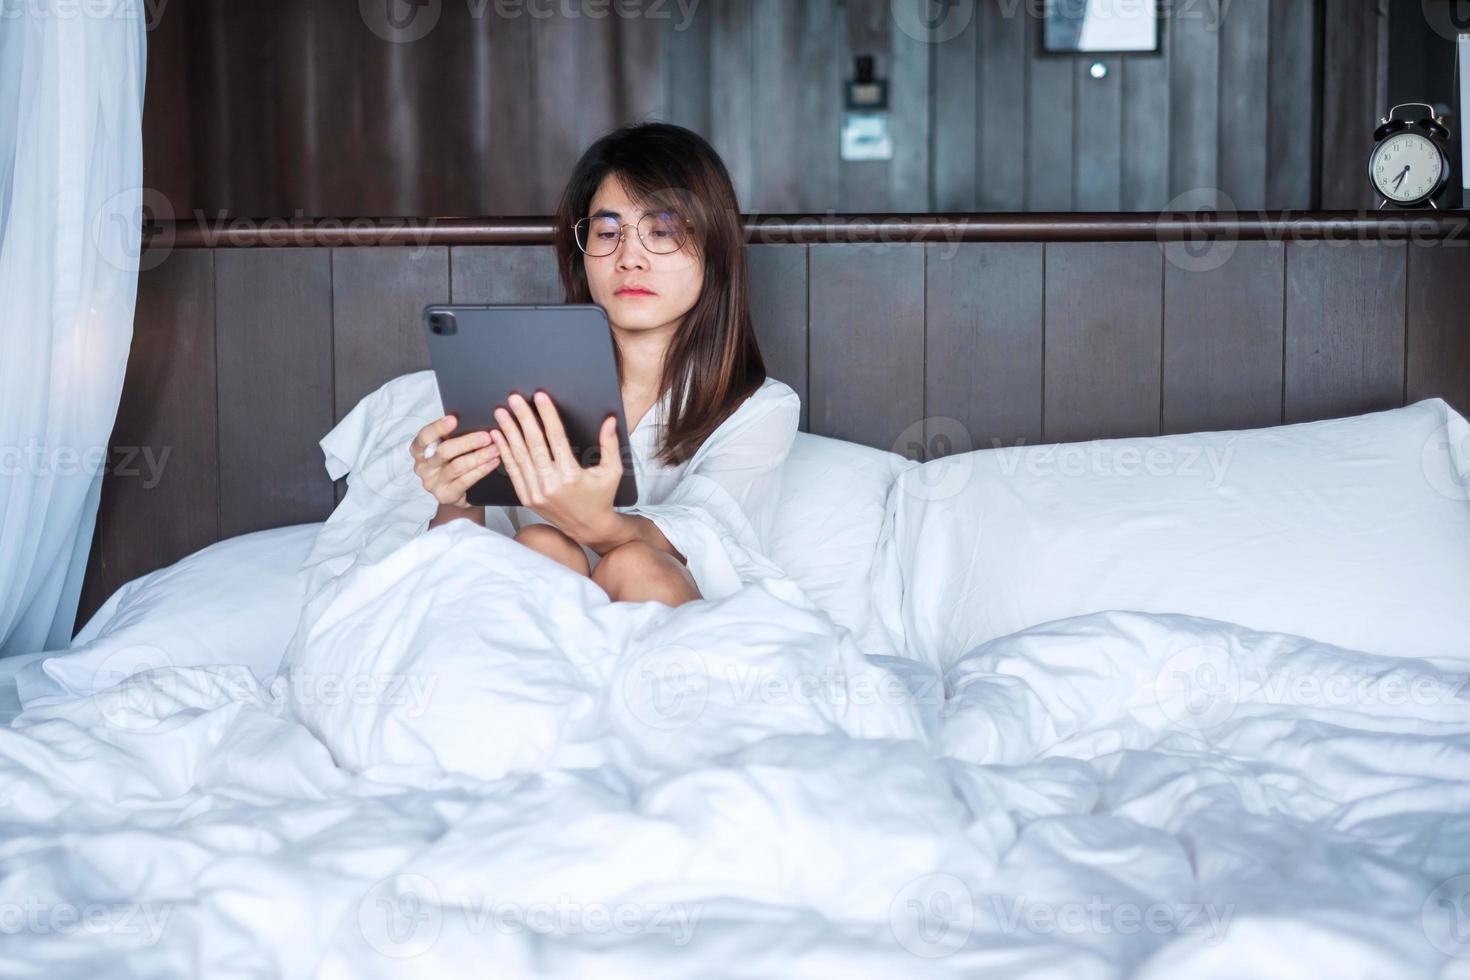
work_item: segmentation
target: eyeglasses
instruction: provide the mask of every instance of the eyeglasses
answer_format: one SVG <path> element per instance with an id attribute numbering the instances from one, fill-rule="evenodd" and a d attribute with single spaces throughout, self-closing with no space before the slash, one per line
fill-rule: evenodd
<path id="1" fill-rule="evenodd" d="M 672 211 L 657 211 L 644 214 L 636 224 L 636 231 L 645 249 L 654 254 L 668 254 L 678 251 L 685 243 L 693 223 Z M 575 235 L 578 246 L 587 255 L 597 257 L 610 255 L 619 248 L 628 227 L 619 218 L 611 216 L 582 217 L 575 225 Z"/>

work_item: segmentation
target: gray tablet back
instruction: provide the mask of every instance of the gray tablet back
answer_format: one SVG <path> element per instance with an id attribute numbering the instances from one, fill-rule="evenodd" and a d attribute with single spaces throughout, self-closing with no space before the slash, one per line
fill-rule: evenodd
<path id="1" fill-rule="evenodd" d="M 576 458 L 586 466 L 595 465 L 601 456 L 596 433 L 608 414 L 615 415 L 623 473 L 613 504 L 628 507 L 637 502 L 637 491 L 609 323 L 604 311 L 596 305 L 429 305 L 422 313 L 431 360 L 446 414 L 456 414 L 459 423 L 454 435 L 498 427 L 493 414 L 497 405 L 509 408 L 507 397 L 517 391 L 529 401 L 538 389 L 545 390 L 555 403 Z M 513 506 L 521 504 L 503 464 L 470 489 L 467 500 L 474 506 Z"/>

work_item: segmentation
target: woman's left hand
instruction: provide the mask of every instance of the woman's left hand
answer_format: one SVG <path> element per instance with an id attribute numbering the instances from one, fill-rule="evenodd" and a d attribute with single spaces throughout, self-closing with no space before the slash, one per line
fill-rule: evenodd
<path id="1" fill-rule="evenodd" d="M 544 391 L 535 393 L 536 413 L 521 395 L 512 393 L 507 400 L 511 410 L 496 408 L 495 416 L 500 427 L 490 431 L 521 503 L 579 541 L 594 534 L 614 516 L 613 501 L 623 472 L 616 432 L 615 416 L 605 419 L 599 431 L 600 460 L 596 466 L 583 467 L 569 443 L 555 405 Z"/>

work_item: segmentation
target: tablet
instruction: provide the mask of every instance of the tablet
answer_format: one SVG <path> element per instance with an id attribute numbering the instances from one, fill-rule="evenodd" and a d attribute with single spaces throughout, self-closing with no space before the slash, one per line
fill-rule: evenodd
<path id="1" fill-rule="evenodd" d="M 423 315 L 429 352 L 445 413 L 457 416 L 455 435 L 497 428 L 494 409 L 508 406 L 508 395 L 517 391 L 530 402 L 536 390 L 545 390 L 554 402 L 576 458 L 585 466 L 595 465 L 600 458 L 598 429 L 609 414 L 614 414 L 623 472 L 613 503 L 622 507 L 637 503 L 637 490 L 609 322 L 602 307 L 589 305 L 429 305 Z M 521 504 L 503 463 L 468 490 L 467 500 L 473 506 L 517 506 Z"/>

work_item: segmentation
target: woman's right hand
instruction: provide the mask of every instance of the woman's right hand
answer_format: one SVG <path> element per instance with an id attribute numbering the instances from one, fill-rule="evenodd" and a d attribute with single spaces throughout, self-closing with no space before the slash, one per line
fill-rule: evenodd
<path id="1" fill-rule="evenodd" d="M 422 428 L 410 443 L 409 451 L 414 460 L 414 470 L 425 488 L 441 505 L 468 508 L 467 490 L 500 464 L 500 454 L 487 431 L 475 431 L 450 439 L 443 438 L 456 429 L 457 421 L 453 415 L 446 415 Z"/>

